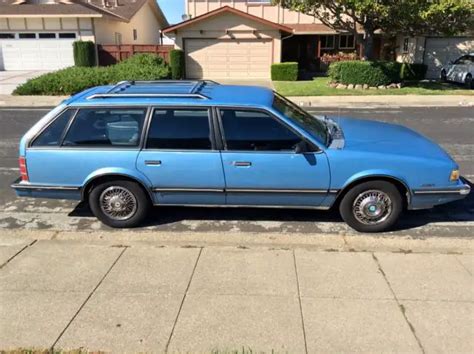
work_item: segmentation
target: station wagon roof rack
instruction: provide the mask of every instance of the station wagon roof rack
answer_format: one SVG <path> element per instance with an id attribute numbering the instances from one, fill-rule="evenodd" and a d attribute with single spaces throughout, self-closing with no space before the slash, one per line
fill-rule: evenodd
<path id="1" fill-rule="evenodd" d="M 153 81 L 122 81 L 118 83 L 105 93 L 90 95 L 87 100 L 102 98 L 179 98 L 187 98 L 208 99 L 209 97 L 199 92 L 204 85 L 218 85 L 217 82 L 210 80 L 157 80 Z"/>

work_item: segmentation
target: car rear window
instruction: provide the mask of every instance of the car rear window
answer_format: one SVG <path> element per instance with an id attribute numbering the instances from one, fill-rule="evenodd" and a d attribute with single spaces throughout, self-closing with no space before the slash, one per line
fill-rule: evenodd
<path id="1" fill-rule="evenodd" d="M 142 130 L 146 114 L 146 108 L 99 108 L 95 109 L 80 109 L 72 123 L 64 139 L 63 145 L 71 147 L 105 147 L 109 146 L 118 147 L 137 147 L 139 144 Z"/>
<path id="2" fill-rule="evenodd" d="M 33 142 L 30 146 L 37 147 L 50 147 L 59 146 L 65 129 L 69 122 L 69 121 L 76 111 L 77 110 L 72 109 L 68 109 L 59 115 L 50 125 L 46 127 L 43 131 Z"/>

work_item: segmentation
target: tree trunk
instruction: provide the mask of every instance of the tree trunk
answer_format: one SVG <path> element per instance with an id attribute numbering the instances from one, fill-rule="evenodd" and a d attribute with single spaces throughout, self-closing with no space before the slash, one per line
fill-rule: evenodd
<path id="1" fill-rule="evenodd" d="M 374 31 L 371 29 L 365 29 L 365 32 L 363 42 L 363 58 L 366 60 L 373 60 L 374 58 Z"/>

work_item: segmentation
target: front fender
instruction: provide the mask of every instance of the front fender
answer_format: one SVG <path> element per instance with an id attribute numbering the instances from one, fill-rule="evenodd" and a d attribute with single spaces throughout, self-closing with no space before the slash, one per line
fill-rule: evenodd
<path id="1" fill-rule="evenodd" d="M 404 177 L 400 174 L 395 171 L 384 169 L 373 169 L 371 170 L 367 170 L 359 172 L 349 177 L 342 186 L 341 191 L 345 189 L 352 184 L 365 179 L 370 178 L 387 178 L 396 180 L 404 185 L 407 190 L 409 194 L 408 196 L 411 201 L 412 191 L 408 183 Z"/>

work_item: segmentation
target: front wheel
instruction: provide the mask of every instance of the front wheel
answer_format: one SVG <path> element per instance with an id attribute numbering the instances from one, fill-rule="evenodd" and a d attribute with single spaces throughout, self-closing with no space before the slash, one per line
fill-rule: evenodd
<path id="1" fill-rule="evenodd" d="M 397 187 L 391 183 L 384 181 L 370 181 L 355 186 L 346 193 L 341 202 L 339 209 L 343 220 L 352 228 L 360 232 L 381 232 L 390 230 L 396 224 L 403 209 L 403 199 Z"/>
<path id="2" fill-rule="evenodd" d="M 116 228 L 129 228 L 139 226 L 145 219 L 150 209 L 151 204 L 146 194 L 140 186 L 136 182 L 119 180 L 103 183 L 98 185 L 93 188 L 89 195 L 89 204 L 92 211 L 95 216 L 106 225 Z"/>
<path id="3" fill-rule="evenodd" d="M 442 70 L 440 76 L 441 81 L 443 82 L 447 82 L 447 74 L 445 70 Z"/>

